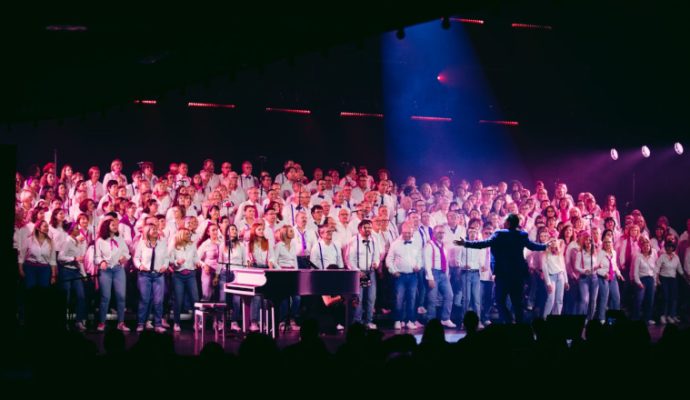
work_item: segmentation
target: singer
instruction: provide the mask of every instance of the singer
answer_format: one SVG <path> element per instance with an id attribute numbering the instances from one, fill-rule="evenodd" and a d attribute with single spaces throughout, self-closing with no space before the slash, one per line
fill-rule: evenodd
<path id="1" fill-rule="evenodd" d="M 495 276 L 496 292 L 496 299 L 501 320 L 505 323 L 512 323 L 512 317 L 506 305 L 506 299 L 509 295 L 517 324 L 523 322 L 523 302 L 522 298 L 524 284 L 529 275 L 523 251 L 525 247 L 533 251 L 544 251 L 554 239 L 542 244 L 529 240 L 527 232 L 519 229 L 519 219 L 517 215 L 512 213 L 507 216 L 504 225 L 504 229 L 496 231 L 488 240 L 476 241 L 455 240 L 453 244 L 478 249 L 491 247 L 491 266 Z"/>

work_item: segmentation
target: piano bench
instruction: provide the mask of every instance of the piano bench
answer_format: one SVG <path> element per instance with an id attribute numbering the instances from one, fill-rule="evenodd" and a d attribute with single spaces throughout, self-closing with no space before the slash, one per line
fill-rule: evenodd
<path id="1" fill-rule="evenodd" d="M 194 327 L 195 337 L 200 331 L 203 338 L 206 321 L 206 317 L 212 317 L 216 334 L 218 333 L 219 329 L 217 328 L 220 323 L 221 328 L 220 331 L 225 330 L 227 303 L 198 302 L 194 304 Z"/>

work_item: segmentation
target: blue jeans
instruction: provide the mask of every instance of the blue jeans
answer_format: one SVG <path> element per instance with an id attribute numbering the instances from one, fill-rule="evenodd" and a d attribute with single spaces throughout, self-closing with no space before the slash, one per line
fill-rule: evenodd
<path id="1" fill-rule="evenodd" d="M 598 293 L 598 320 L 605 320 L 607 309 L 620 310 L 620 293 L 617 279 L 610 281 L 603 277 L 599 276 Z"/>
<path id="2" fill-rule="evenodd" d="M 59 267 L 59 281 L 61 289 L 65 292 L 67 305 L 69 308 L 70 302 L 70 297 L 73 290 L 76 297 L 76 320 L 79 322 L 85 321 L 87 316 L 86 309 L 86 300 L 84 286 L 81 273 L 78 269 L 72 269 L 64 267 Z"/>
<path id="3" fill-rule="evenodd" d="M 462 277 L 462 267 L 450 267 L 450 283 L 452 288 L 453 296 L 453 306 L 460 308 L 463 306 L 463 293 L 464 293 Z M 460 318 L 462 319 L 462 315 Z"/>
<path id="4" fill-rule="evenodd" d="M 189 296 L 189 301 L 193 304 L 198 301 L 198 293 L 195 270 L 190 272 L 192 273 L 185 275 L 179 272 L 175 272 L 173 276 L 173 284 L 175 297 L 174 308 L 174 319 L 175 323 L 179 324 L 181 311 L 183 307 L 185 298 L 185 294 Z"/>
<path id="5" fill-rule="evenodd" d="M 453 294 L 448 275 L 439 270 L 433 269 L 432 273 L 435 283 L 435 287 L 432 289 L 430 288 L 427 293 L 427 315 L 429 320 L 436 318 L 437 309 L 437 305 L 441 303 L 441 321 L 449 320 L 452 308 L 453 300 Z M 442 298 L 442 302 L 438 300 L 439 293 Z"/>
<path id="6" fill-rule="evenodd" d="M 485 322 L 486 321 L 490 321 L 489 313 L 493 303 L 494 281 L 486 281 L 482 280 L 480 283 L 481 287 L 480 291 L 481 297 L 481 311 L 480 320 Z"/>
<path id="7" fill-rule="evenodd" d="M 50 280 L 52 271 L 50 266 L 40 266 L 28 265 L 26 262 L 23 267 L 24 272 L 25 276 L 25 280 L 26 290 L 37 286 L 40 287 L 50 287 Z"/>
<path id="8" fill-rule="evenodd" d="M 418 283 L 418 273 L 414 272 L 410 273 L 401 273 L 399 277 L 394 278 L 395 298 L 396 298 L 394 314 L 394 321 L 417 321 L 415 308 L 416 300 L 416 295 Z"/>
<path id="9" fill-rule="evenodd" d="M 426 271 L 422 266 L 422 269 L 417 273 L 418 283 L 417 302 L 417 306 L 420 307 L 425 306 L 427 296 L 427 292 Z"/>
<path id="10" fill-rule="evenodd" d="M 114 286 L 117 306 L 118 322 L 124 322 L 124 318 L 126 289 L 126 275 L 123 266 L 117 265 L 112 268 L 108 268 L 105 270 L 100 270 L 99 278 L 99 285 L 101 293 L 101 298 L 99 312 L 100 322 L 105 323 L 111 297 L 111 291 Z"/>
<path id="11" fill-rule="evenodd" d="M 666 315 L 668 317 L 675 317 L 676 313 L 678 292 L 678 287 L 677 283 L 676 278 L 672 278 L 668 277 L 660 276 L 660 280 L 663 296 L 662 311 L 662 315 Z"/>
<path id="12" fill-rule="evenodd" d="M 153 310 L 154 324 L 157 327 L 162 325 L 163 303 L 165 280 L 163 274 L 154 272 L 143 271 L 139 271 L 138 276 L 138 286 L 140 297 L 138 309 L 138 324 L 144 324 L 148 318 L 151 309 Z"/>
<path id="13" fill-rule="evenodd" d="M 374 270 L 366 271 L 371 281 L 371 286 L 365 288 L 361 288 L 360 292 L 358 296 L 359 300 L 354 312 L 354 322 L 359 323 L 363 322 L 366 323 L 372 323 L 373 319 L 376 296 L 376 274 Z M 365 309 L 366 314 L 363 321 L 362 317 Z"/>
<path id="14" fill-rule="evenodd" d="M 563 300 L 565 280 L 565 273 L 558 273 L 554 274 L 549 274 L 549 279 L 553 288 L 549 294 L 547 288 L 547 297 L 542 316 L 545 320 L 549 314 L 560 315 L 563 308 Z"/>
<path id="15" fill-rule="evenodd" d="M 480 278 L 479 270 L 461 270 L 462 292 L 464 294 L 462 306 L 463 319 L 465 314 L 471 308 L 479 316 L 481 315 Z"/>
<path id="16" fill-rule="evenodd" d="M 587 315 L 587 320 L 592 320 L 594 317 L 594 313 L 596 308 L 596 304 L 598 291 L 598 280 L 596 275 L 583 275 L 579 278 L 578 283 L 580 294 L 580 300 L 578 310 L 579 315 Z"/>
<path id="17" fill-rule="evenodd" d="M 633 315 L 633 319 L 638 320 L 641 318 L 645 321 L 652 320 L 655 290 L 655 281 L 653 276 L 646 276 L 639 278 L 643 286 L 641 289 L 638 285 L 636 292 L 636 300 Z"/>
<path id="18" fill-rule="evenodd" d="M 291 296 L 281 301 L 279 309 L 279 321 L 285 321 L 288 316 L 288 308 L 290 313 L 290 319 L 294 321 L 299 317 L 299 313 L 301 302 L 301 296 Z"/>

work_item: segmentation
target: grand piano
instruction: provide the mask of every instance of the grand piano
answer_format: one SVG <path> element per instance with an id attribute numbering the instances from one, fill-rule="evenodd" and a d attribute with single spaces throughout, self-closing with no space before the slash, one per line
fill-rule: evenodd
<path id="1" fill-rule="evenodd" d="M 252 296 L 259 295 L 263 297 L 259 323 L 260 331 L 275 337 L 277 333 L 275 322 L 275 308 L 279 306 L 281 301 L 291 296 L 326 295 L 355 295 L 360 293 L 359 271 L 353 270 L 308 270 L 298 269 L 290 270 L 246 268 L 234 268 L 230 268 L 233 280 L 225 284 L 225 293 L 240 295 L 242 300 L 243 331 L 247 331 L 248 309 L 247 305 Z"/>

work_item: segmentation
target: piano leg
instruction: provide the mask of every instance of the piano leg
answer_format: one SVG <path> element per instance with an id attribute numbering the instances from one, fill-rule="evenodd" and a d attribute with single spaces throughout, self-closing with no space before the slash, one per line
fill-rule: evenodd
<path id="1" fill-rule="evenodd" d="M 242 330 L 243 334 L 246 334 L 247 330 L 247 317 L 248 317 L 246 309 L 246 301 L 245 296 L 241 296 L 240 299 L 241 306 L 242 320 Z"/>
<path id="2" fill-rule="evenodd" d="M 271 330 L 272 338 L 275 339 L 276 337 L 276 331 L 277 329 L 275 323 L 275 308 L 274 304 L 271 304 L 270 312 L 271 314 Z"/>

